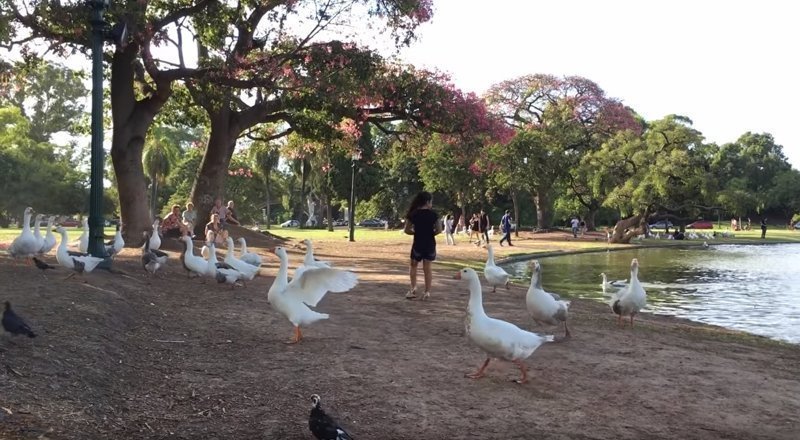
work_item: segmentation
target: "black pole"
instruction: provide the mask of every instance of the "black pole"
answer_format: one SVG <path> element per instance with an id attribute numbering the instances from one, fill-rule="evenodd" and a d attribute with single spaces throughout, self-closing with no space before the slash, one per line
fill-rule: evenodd
<path id="1" fill-rule="evenodd" d="M 354 243 L 354 212 L 355 208 L 354 185 L 354 179 L 356 162 L 355 158 L 352 158 L 351 163 L 351 191 L 350 198 L 349 221 L 349 241 Z"/>
<path id="2" fill-rule="evenodd" d="M 104 153 L 103 144 L 103 47 L 106 29 L 106 23 L 103 18 L 103 14 L 108 5 L 106 0 L 92 0 L 90 3 L 92 10 L 91 22 L 92 26 L 92 79 L 91 150 L 90 190 L 89 229 L 89 245 L 88 250 L 91 255 L 103 258 L 107 257 L 104 246 L 103 189 Z M 110 267 L 110 260 L 106 260 L 102 266 Z"/>

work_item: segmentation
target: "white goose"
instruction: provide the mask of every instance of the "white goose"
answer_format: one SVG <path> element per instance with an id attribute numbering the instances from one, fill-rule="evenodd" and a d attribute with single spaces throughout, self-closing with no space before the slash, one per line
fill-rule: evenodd
<path id="1" fill-rule="evenodd" d="M 306 246 L 306 251 L 305 256 L 302 264 L 308 268 L 317 267 L 331 267 L 331 263 L 324 261 L 316 260 L 313 254 L 313 245 L 311 239 L 306 239 L 302 241 Z"/>
<path id="2" fill-rule="evenodd" d="M 634 258 L 631 263 L 631 272 L 630 283 L 623 289 L 614 294 L 609 302 L 614 313 L 618 315 L 618 325 L 624 326 L 622 319 L 623 316 L 630 316 L 631 328 L 633 325 L 634 317 L 646 304 L 646 293 L 640 283 L 638 276 L 639 265 L 638 260 Z"/>
<path id="3" fill-rule="evenodd" d="M 523 330 L 508 322 L 489 317 L 485 313 L 482 302 L 482 290 L 477 273 L 472 268 L 464 268 L 457 273 L 456 278 L 464 280 L 468 283 L 470 295 L 467 313 L 465 321 L 466 333 L 472 342 L 487 353 L 486 360 L 477 372 L 465 376 L 475 379 L 482 378 L 491 358 L 500 358 L 512 362 L 520 369 L 522 376 L 518 383 L 527 383 L 527 369 L 522 360 L 527 359 L 543 343 L 553 340 L 552 336 L 543 336 Z"/>
<path id="4" fill-rule="evenodd" d="M 35 237 L 31 231 L 30 226 L 31 215 L 33 211 L 32 207 L 28 207 L 24 210 L 23 221 L 23 228 L 21 234 L 14 239 L 9 248 L 8 251 L 11 256 L 15 258 L 21 258 L 30 259 L 37 253 L 40 248 Z"/>
<path id="5" fill-rule="evenodd" d="M 79 238 L 79 251 L 82 253 L 88 253 L 89 238 L 89 234 L 88 217 L 84 217 L 82 221 L 83 232 Z"/>
<path id="6" fill-rule="evenodd" d="M 37 214 L 34 219 L 34 231 L 33 233 L 37 243 L 37 254 L 44 245 L 44 238 L 41 234 L 40 229 L 40 223 L 43 217 L 43 214 Z"/>
<path id="7" fill-rule="evenodd" d="M 69 252 L 67 249 L 67 231 L 62 227 L 58 227 L 57 232 L 61 234 L 61 240 L 57 250 L 56 257 L 59 264 L 66 268 L 81 274 L 92 272 L 103 260 L 103 258 L 96 257 L 83 253 Z"/>
<path id="8" fill-rule="evenodd" d="M 208 264 L 206 260 L 200 256 L 195 256 L 193 253 L 193 243 L 191 239 L 188 235 L 183 235 L 180 240 L 184 243 L 184 250 L 180 257 L 183 267 L 187 272 L 187 276 L 191 277 L 192 273 L 200 276 L 205 275 Z"/>
<path id="9" fill-rule="evenodd" d="M 143 234 L 145 242 L 141 257 L 142 264 L 147 273 L 154 275 L 156 275 L 157 271 L 167 263 L 168 255 L 162 251 L 149 249 L 149 232 L 144 230 Z"/>
<path id="10" fill-rule="evenodd" d="M 39 253 L 43 255 L 48 253 L 54 247 L 56 243 L 56 239 L 52 229 L 55 218 L 54 216 L 50 216 L 47 223 L 46 232 L 43 243 L 43 245 L 39 251 Z"/>
<path id="11" fill-rule="evenodd" d="M 601 285 L 602 291 L 605 296 L 609 296 L 613 293 L 622 288 L 626 287 L 627 283 L 627 280 L 617 280 L 609 282 L 606 274 L 601 272 L 602 281 Z"/>
<path id="12" fill-rule="evenodd" d="M 249 264 L 235 257 L 234 253 L 235 249 L 233 238 L 229 237 L 226 239 L 227 251 L 224 261 L 230 267 L 241 273 L 241 279 L 251 281 L 259 272 L 259 268 Z"/>
<path id="13" fill-rule="evenodd" d="M 280 266 L 278 274 L 268 292 L 268 300 L 271 305 L 288 319 L 294 326 L 294 336 L 288 343 L 294 344 L 300 342 L 303 337 L 300 327 L 308 325 L 320 320 L 329 318 L 329 315 L 316 312 L 308 307 L 317 305 L 327 292 L 346 292 L 356 286 L 358 281 L 356 274 L 352 272 L 331 268 L 307 268 L 303 270 L 298 270 L 294 279 L 287 283 L 288 277 L 288 257 L 283 247 L 277 247 L 274 251 L 280 260 Z"/>
<path id="14" fill-rule="evenodd" d="M 535 260 L 532 263 L 532 274 L 531 283 L 526 296 L 526 301 L 527 309 L 536 323 L 541 324 L 557 325 L 561 322 L 564 322 L 565 332 L 565 338 L 570 338 L 570 332 L 567 325 L 569 301 L 562 301 L 557 295 L 544 291 L 542 284 L 542 271 L 541 264 Z"/>
<path id="15" fill-rule="evenodd" d="M 114 239 L 106 243 L 106 253 L 111 256 L 118 254 L 124 247 L 125 243 L 120 230 L 120 224 L 116 224 L 116 230 Z"/>
<path id="16" fill-rule="evenodd" d="M 503 269 L 495 264 L 493 248 L 491 244 L 487 244 L 488 256 L 484 269 L 484 277 L 486 280 L 493 288 L 492 292 L 496 292 L 496 286 L 503 285 L 509 290 L 509 285 L 510 275 Z"/>
<path id="17" fill-rule="evenodd" d="M 217 271 L 220 269 L 232 269 L 234 268 L 226 263 L 219 262 L 217 256 L 216 251 L 216 247 L 212 241 L 208 246 L 208 259 L 206 262 L 206 269 L 203 275 L 216 279 Z"/>
<path id="18" fill-rule="evenodd" d="M 242 237 L 237 240 L 241 243 L 241 250 L 240 254 L 239 259 L 253 266 L 260 267 L 262 263 L 262 259 L 259 254 L 255 253 L 248 252 L 246 241 L 244 237 Z"/>
<path id="19" fill-rule="evenodd" d="M 149 246 L 150 250 L 158 250 L 161 244 L 161 240 L 159 230 L 160 221 L 157 218 L 152 225 L 153 231 L 150 237 L 150 241 Z"/>

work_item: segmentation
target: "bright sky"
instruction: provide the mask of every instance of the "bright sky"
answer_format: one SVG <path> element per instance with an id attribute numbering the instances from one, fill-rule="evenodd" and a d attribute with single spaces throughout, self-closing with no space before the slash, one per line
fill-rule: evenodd
<path id="1" fill-rule="evenodd" d="M 636 0 L 495 0 L 488 2 L 457 0 L 434 0 L 435 12 L 432 22 L 422 26 L 420 40 L 401 54 L 405 60 L 420 67 L 436 68 L 451 74 L 454 83 L 463 90 L 482 93 L 492 84 L 526 74 L 541 73 L 582 76 L 594 81 L 611 97 L 618 98 L 651 121 L 673 113 L 689 117 L 708 140 L 720 144 L 734 141 L 747 131 L 771 133 L 795 168 L 800 169 L 800 125 L 796 108 L 800 100 L 800 92 L 797 86 L 800 70 L 796 55 L 800 32 L 793 2 L 778 0 L 747 1 L 697 0 L 648 1 Z"/>

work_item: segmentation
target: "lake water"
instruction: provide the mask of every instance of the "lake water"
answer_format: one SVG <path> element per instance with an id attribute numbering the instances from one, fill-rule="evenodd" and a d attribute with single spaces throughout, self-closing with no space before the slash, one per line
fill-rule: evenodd
<path id="1" fill-rule="evenodd" d="M 800 244 L 779 245 L 722 245 L 703 249 L 698 247 L 684 248 L 652 248 L 540 258 L 543 269 L 543 283 L 546 290 L 570 297 L 602 299 L 600 272 L 605 272 L 610 280 L 627 279 L 630 275 L 631 258 L 638 258 L 640 265 L 639 278 L 648 295 L 647 312 L 681 317 L 696 321 L 748 332 L 794 343 L 800 343 Z M 506 264 L 506 269 L 515 276 L 523 276 L 528 283 L 530 278 L 529 261 Z"/>

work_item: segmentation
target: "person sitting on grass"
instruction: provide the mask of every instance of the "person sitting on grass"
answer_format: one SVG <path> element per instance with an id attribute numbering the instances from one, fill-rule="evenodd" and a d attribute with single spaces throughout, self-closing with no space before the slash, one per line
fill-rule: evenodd
<path id="1" fill-rule="evenodd" d="M 184 224 L 188 230 L 193 231 L 196 223 L 196 213 L 193 203 L 189 202 L 186 205 L 186 210 L 182 214 L 182 219 Z"/>
<path id="2" fill-rule="evenodd" d="M 164 238 L 179 238 L 187 233 L 189 231 L 181 221 L 180 205 L 173 205 L 171 211 L 163 220 L 161 224 L 161 233 Z"/>
<path id="3" fill-rule="evenodd" d="M 219 220 L 219 214 L 211 214 L 210 221 L 206 224 L 205 229 L 206 243 L 213 243 L 218 246 L 225 244 L 228 236 L 228 232 L 222 228 L 222 226 Z"/>
<path id="4" fill-rule="evenodd" d="M 227 208 L 226 223 L 236 225 L 240 225 L 237 215 L 234 208 L 234 201 L 230 200 L 227 204 Z"/>

